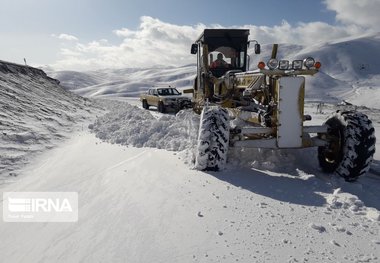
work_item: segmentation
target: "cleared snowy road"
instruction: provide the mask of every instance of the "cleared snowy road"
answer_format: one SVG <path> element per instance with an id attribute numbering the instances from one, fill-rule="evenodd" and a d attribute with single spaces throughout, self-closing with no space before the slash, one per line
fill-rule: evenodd
<path id="1" fill-rule="evenodd" d="M 79 221 L 75 223 L 0 223 L 0 256 L 6 262 L 235 262 L 262 262 L 266 261 L 279 262 L 289 261 L 330 262 L 356 260 L 361 259 L 376 262 L 380 256 L 378 251 L 380 246 L 378 210 L 366 207 L 368 203 L 351 194 L 336 189 L 337 185 L 362 193 L 363 184 L 349 185 L 339 180 L 331 182 L 295 169 L 293 175 L 255 170 L 230 168 L 222 173 L 205 173 L 189 169 L 174 152 L 149 148 L 137 148 L 114 145 L 102 142 L 87 132 L 77 134 L 62 146 L 45 153 L 34 165 L 27 166 L 17 182 L 7 185 L 1 191 L 76 191 L 79 195 Z M 380 184 L 378 179 L 366 178 L 366 184 Z"/>

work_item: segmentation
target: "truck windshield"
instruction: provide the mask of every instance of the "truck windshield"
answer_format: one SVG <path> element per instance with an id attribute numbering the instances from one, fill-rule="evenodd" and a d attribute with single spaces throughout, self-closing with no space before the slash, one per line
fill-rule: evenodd
<path id="1" fill-rule="evenodd" d="M 167 88 L 165 89 L 158 89 L 158 94 L 162 96 L 178 95 L 182 95 L 181 94 L 177 89 L 173 88 Z"/>

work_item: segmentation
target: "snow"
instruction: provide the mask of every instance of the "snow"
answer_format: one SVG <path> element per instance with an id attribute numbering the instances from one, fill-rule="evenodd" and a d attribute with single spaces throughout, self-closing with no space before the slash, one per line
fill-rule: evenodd
<path id="1" fill-rule="evenodd" d="M 379 221 L 369 220 L 365 213 L 353 213 L 350 209 L 350 204 L 355 204 L 357 200 L 346 198 L 343 191 L 334 194 L 348 204 L 332 209 L 326 201 L 332 196 L 335 190 L 329 181 L 324 181 L 313 175 L 303 178 L 291 175 L 231 167 L 221 173 L 207 173 L 189 169 L 173 152 L 149 148 L 135 148 L 106 143 L 84 131 L 74 134 L 70 140 L 40 156 L 39 161 L 25 168 L 20 180 L 4 187 L 1 191 L 77 191 L 80 198 L 78 223 L 42 224 L 34 223 L 12 224 L 0 222 L 0 234 L 4 241 L 0 247 L 0 255 L 12 262 L 36 262 L 43 261 L 66 262 L 102 262 L 106 261 L 151 262 L 165 262 L 169 261 L 192 262 L 272 261 L 277 262 L 291 260 L 315 262 L 331 262 L 369 258 L 375 262 L 379 256 L 378 252 Z M 337 230 L 337 226 L 344 227 L 345 231 Z M 338 184 L 346 184 L 338 179 Z M 36 241 L 35 236 L 43 237 Z M 361 209 L 367 209 L 362 204 Z"/>
<path id="2" fill-rule="evenodd" d="M 190 110 L 184 110 L 175 115 L 160 115 L 157 119 L 148 111 L 142 109 L 136 106 L 133 106 L 126 102 L 114 101 L 111 103 L 103 101 L 104 106 L 109 112 L 98 118 L 95 123 L 90 125 L 91 130 L 96 133 L 97 137 L 111 143 L 116 143 L 138 147 L 154 147 L 160 149 L 165 149 L 175 151 L 182 151 L 193 147 L 197 139 L 197 134 L 199 123 L 199 117 Z"/>
<path id="3" fill-rule="evenodd" d="M 338 177 L 323 174 L 318 166 L 315 149 L 291 150 L 233 149 L 229 150 L 227 168 L 220 172 L 203 172 L 192 169 L 193 147 L 196 140 L 199 117 L 190 111 L 182 111 L 177 114 L 160 114 L 154 109 L 144 111 L 135 96 L 153 84 L 173 82 L 181 88 L 190 87 L 194 72 L 194 65 L 178 68 L 107 70 L 77 74 L 73 72 L 49 73 L 49 75 L 59 74 L 63 84 L 83 95 L 103 98 L 99 100 L 88 100 L 67 92 L 42 72 L 28 67 L 0 62 L 0 127 L 8 136 L 0 134 L 1 176 L 0 192 L 34 191 L 55 192 L 77 192 L 79 197 L 79 220 L 75 223 L 6 223 L 0 220 L 0 258 L 9 262 L 379 262 L 380 240 L 380 154 L 376 153 L 369 173 L 351 184 Z M 369 116 L 380 139 L 380 111 L 377 101 L 379 73 L 376 61 L 366 54 L 371 71 L 367 75 L 354 66 L 360 61 L 357 46 L 376 56 L 378 39 L 372 36 L 349 40 L 314 47 L 288 46 L 278 54 L 301 55 L 313 55 L 323 63 L 323 72 L 307 79 L 305 112 L 313 117 L 310 125 L 323 123 L 336 109 L 356 108 Z M 336 66 L 334 60 L 323 62 L 330 54 L 342 48 L 341 57 Z M 342 61 L 346 61 L 345 76 L 352 74 L 352 79 L 344 79 L 339 72 L 343 70 Z M 353 106 L 333 105 L 343 100 L 356 104 Z"/>

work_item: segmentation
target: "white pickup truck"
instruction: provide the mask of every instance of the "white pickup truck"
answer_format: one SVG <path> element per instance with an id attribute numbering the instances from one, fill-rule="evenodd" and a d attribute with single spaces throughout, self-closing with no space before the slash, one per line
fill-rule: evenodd
<path id="1" fill-rule="evenodd" d="M 183 95 L 175 88 L 171 87 L 155 87 L 150 89 L 145 93 L 140 95 L 140 99 L 142 103 L 142 107 L 145 109 L 149 109 L 150 106 L 155 106 L 159 112 L 164 113 L 171 109 L 175 111 L 178 111 L 185 108 L 191 108 L 192 106 L 191 98 Z"/>

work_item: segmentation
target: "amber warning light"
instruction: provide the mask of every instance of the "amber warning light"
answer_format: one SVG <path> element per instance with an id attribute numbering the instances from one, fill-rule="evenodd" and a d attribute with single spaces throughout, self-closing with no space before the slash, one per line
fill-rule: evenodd
<path id="1" fill-rule="evenodd" d="M 258 64 L 258 68 L 260 69 L 264 69 L 265 67 L 265 63 L 262 61 L 261 60 Z"/>

